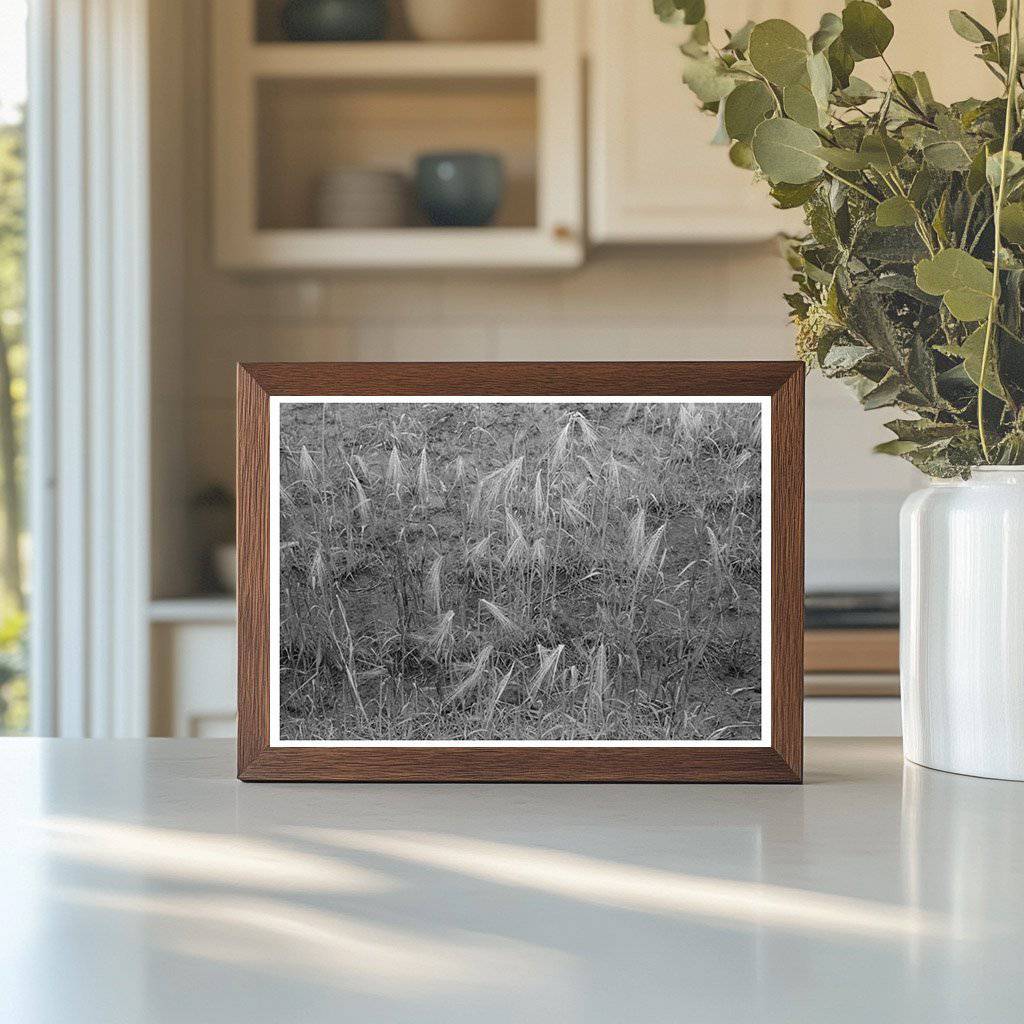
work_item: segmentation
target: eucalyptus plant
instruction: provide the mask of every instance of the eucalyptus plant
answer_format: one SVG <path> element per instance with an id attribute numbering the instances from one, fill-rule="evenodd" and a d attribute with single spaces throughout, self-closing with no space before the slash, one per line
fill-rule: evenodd
<path id="1" fill-rule="evenodd" d="M 958 9 L 949 12 L 950 27 L 969 44 L 996 81 L 998 96 L 939 103 L 924 72 L 894 70 L 886 57 L 895 29 L 885 11 L 891 0 L 851 0 L 840 13 L 825 13 L 811 36 L 783 19 L 749 22 L 714 43 L 703 0 L 653 0 L 659 18 L 692 26 L 683 47 L 683 79 L 705 110 L 719 119 L 716 141 L 729 145 L 729 159 L 769 183 L 771 197 L 779 208 L 803 207 L 808 231 L 784 244 L 797 290 L 786 296 L 797 331 L 797 350 L 807 365 L 850 385 L 866 410 L 893 406 L 905 413 L 886 425 L 895 436 L 876 450 L 904 458 L 933 477 L 967 476 L 976 464 L 1024 464 L 1024 139 L 1020 107 L 1019 0 L 993 0 L 989 25 Z M 867 62 L 875 62 L 886 85 L 877 89 L 855 73 Z"/>

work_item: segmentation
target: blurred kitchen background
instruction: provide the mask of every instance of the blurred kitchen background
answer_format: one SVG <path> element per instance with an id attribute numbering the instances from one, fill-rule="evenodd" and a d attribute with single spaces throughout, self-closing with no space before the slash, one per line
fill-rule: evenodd
<path id="1" fill-rule="evenodd" d="M 234 611 L 232 581 L 235 362 L 267 360 L 789 359 L 795 350 L 783 300 L 789 274 L 773 236 L 799 229 L 799 217 L 772 209 L 764 191 L 710 142 L 714 121 L 698 113 L 680 79 L 677 47 L 688 30 L 658 23 L 647 0 L 152 0 L 149 7 L 150 367 L 148 476 L 149 534 L 149 729 L 157 735 L 228 736 L 234 729 Z M 807 462 L 808 731 L 821 734 L 893 734 L 899 731 L 894 595 L 898 579 L 897 516 L 901 501 L 919 482 L 908 464 L 871 453 L 887 414 L 865 414 L 842 386 L 812 377 L 808 381 Z M 897 24 L 894 64 L 936 70 L 953 33 L 928 5 L 898 0 L 889 14 Z M 716 27 L 779 15 L 812 31 L 828 4 L 809 0 L 708 0 Z M 991 94 L 983 69 L 964 58 L 958 70 L 942 69 L 944 89 Z"/>

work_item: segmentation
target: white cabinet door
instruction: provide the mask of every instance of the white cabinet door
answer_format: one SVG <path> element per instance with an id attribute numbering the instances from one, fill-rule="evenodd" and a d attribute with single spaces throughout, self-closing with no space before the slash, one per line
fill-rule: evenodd
<path id="1" fill-rule="evenodd" d="M 753 183 L 751 174 L 730 164 L 725 147 L 709 145 L 716 128 L 714 119 L 699 111 L 692 95 L 682 82 L 679 44 L 688 37 L 689 28 L 659 23 L 648 0 L 589 0 L 589 165 L 590 237 L 593 242 L 706 242 L 765 238 L 800 225 L 799 212 L 781 213 L 770 204 L 766 185 Z M 713 31 L 739 27 L 747 20 L 786 17 L 807 30 L 817 27 L 820 5 L 806 0 L 739 0 L 712 8 Z"/>
<path id="2" fill-rule="evenodd" d="M 714 119 L 700 112 L 689 90 L 682 83 L 678 44 L 687 39 L 688 27 L 660 24 L 648 0 L 589 0 L 589 169 L 590 237 L 593 242 L 691 242 L 748 240 L 768 237 L 784 230 L 798 230 L 802 222 L 799 211 L 779 212 L 770 205 L 765 184 L 753 184 L 750 173 L 731 166 L 725 148 L 708 144 L 715 132 Z M 897 26 L 889 57 L 896 68 L 928 71 L 937 98 L 946 102 L 972 95 L 982 98 L 997 94 L 998 83 L 973 56 L 973 46 L 955 36 L 943 8 L 921 2 L 893 4 L 887 12 Z M 740 26 L 748 19 L 786 18 L 810 34 L 825 9 L 839 10 L 842 5 L 809 0 L 737 0 L 709 5 L 713 33 Z M 989 0 L 969 0 L 959 5 L 989 25 L 993 19 Z M 857 74 L 873 79 L 887 75 L 878 61 L 860 65 Z"/>

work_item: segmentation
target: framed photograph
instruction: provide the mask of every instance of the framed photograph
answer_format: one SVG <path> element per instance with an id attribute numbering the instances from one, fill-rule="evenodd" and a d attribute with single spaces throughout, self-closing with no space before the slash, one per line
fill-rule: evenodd
<path id="1" fill-rule="evenodd" d="M 799 782 L 802 770 L 803 528 L 803 365 L 797 362 L 411 363 L 249 364 L 238 367 L 238 773 L 242 780 Z"/>

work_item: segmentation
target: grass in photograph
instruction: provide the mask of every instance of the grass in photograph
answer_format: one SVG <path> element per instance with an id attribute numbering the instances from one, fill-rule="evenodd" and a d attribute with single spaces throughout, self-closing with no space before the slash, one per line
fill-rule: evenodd
<path id="1" fill-rule="evenodd" d="M 280 735 L 284 740 L 741 740 L 761 737 L 760 593 L 761 571 L 760 408 L 754 404 L 501 404 L 285 403 L 280 416 Z"/>

